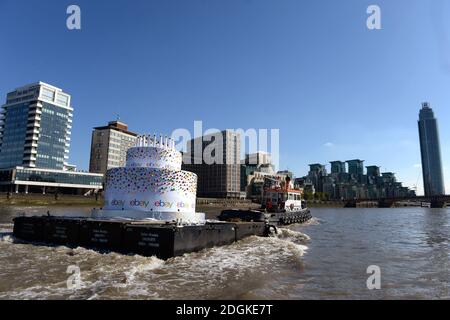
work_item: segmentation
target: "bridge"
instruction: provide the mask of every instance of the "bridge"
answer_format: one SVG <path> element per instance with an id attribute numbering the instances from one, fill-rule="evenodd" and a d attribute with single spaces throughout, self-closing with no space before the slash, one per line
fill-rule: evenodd
<path id="1" fill-rule="evenodd" d="M 378 202 L 378 207 L 383 208 L 388 208 L 393 206 L 397 202 L 408 201 L 412 201 L 425 203 L 429 203 L 431 208 L 442 208 L 446 206 L 446 203 L 450 203 L 450 195 L 443 195 L 430 197 L 425 196 L 405 197 L 380 198 L 360 199 L 355 199 L 345 200 L 345 207 L 357 207 L 357 204 L 363 202 Z"/>

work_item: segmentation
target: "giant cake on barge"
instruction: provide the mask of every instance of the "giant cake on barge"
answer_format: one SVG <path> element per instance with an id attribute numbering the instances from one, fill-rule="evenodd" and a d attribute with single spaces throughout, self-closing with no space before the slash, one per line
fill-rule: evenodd
<path id="1" fill-rule="evenodd" d="M 183 224 L 200 224 L 205 222 L 205 214 L 195 212 L 196 206 L 196 199 L 197 177 L 194 173 L 181 170 L 182 162 L 182 154 L 175 149 L 174 141 L 166 137 L 157 139 L 156 135 L 152 136 L 142 136 L 138 137 L 136 146 L 131 148 L 127 152 L 126 166 L 108 170 L 106 177 L 105 203 L 103 210 L 94 211 L 92 216 L 102 218 L 107 217 L 137 219 L 150 219 L 162 221 L 177 221 Z"/>

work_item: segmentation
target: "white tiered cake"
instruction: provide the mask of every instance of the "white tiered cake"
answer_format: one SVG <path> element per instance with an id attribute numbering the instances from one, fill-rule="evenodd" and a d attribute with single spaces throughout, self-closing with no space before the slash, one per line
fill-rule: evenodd
<path id="1" fill-rule="evenodd" d="M 166 221 L 180 221 L 184 223 L 202 223 L 206 220 L 204 213 L 195 213 L 197 178 L 196 174 L 181 170 L 182 160 L 182 154 L 174 148 L 174 142 L 167 138 L 156 139 L 156 136 L 139 136 L 136 145 L 127 151 L 126 167 L 114 168 L 107 171 L 106 176 L 105 201 L 104 209 L 94 212 L 95 217 L 111 217 L 137 219 L 152 219 Z"/>

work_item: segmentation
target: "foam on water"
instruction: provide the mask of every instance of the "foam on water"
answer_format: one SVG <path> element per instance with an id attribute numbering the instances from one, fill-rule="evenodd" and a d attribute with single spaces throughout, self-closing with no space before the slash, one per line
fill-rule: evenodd
<path id="1" fill-rule="evenodd" d="M 126 282 L 125 286 L 126 285 L 132 284 L 135 280 L 137 274 L 138 275 L 141 273 L 148 272 L 161 267 L 164 265 L 164 261 L 155 257 L 145 258 L 136 256 L 136 261 L 133 261 L 132 265 L 130 266 L 130 270 L 126 271 L 125 270 Z"/>
<path id="2" fill-rule="evenodd" d="M 13 234 L 10 232 L 1 232 L 0 230 L 0 242 L 2 242 L 13 243 L 14 239 Z"/>
<path id="3" fill-rule="evenodd" d="M 300 225 L 303 226 L 310 226 L 319 225 L 325 222 L 325 221 L 316 217 L 312 217 L 312 218 L 305 222 Z"/>
<path id="4" fill-rule="evenodd" d="M 10 223 L 0 223 L 0 242 L 5 242 L 12 243 L 14 239 L 12 233 L 13 225 Z"/>
<path id="5" fill-rule="evenodd" d="M 293 268 L 297 268 L 302 256 L 307 247 L 300 243 L 309 237 L 299 232 L 291 231 L 291 235 L 295 236 L 298 243 L 279 238 L 272 238 L 250 237 L 231 245 L 212 248 L 170 259 L 150 272 L 142 272 L 138 271 L 133 273 L 133 280 L 126 283 L 136 292 L 144 289 L 148 292 L 158 291 L 160 296 L 166 298 L 189 298 L 193 299 L 202 297 L 217 298 L 225 294 L 232 286 L 234 291 L 238 286 L 243 291 L 239 294 L 245 294 L 247 290 L 260 285 L 270 277 L 271 279 L 283 272 L 275 267 L 280 264 L 291 264 Z"/>
<path id="6" fill-rule="evenodd" d="M 295 243 L 309 241 L 311 240 L 309 236 L 301 232 L 293 230 L 286 228 L 279 228 L 278 231 L 277 238 L 283 240 L 287 240 Z"/>

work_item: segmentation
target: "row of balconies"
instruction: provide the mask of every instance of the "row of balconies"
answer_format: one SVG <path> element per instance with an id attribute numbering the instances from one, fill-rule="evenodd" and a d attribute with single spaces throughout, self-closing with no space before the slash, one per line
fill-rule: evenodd
<path id="1" fill-rule="evenodd" d="M 25 138 L 26 141 L 31 140 L 38 140 L 39 138 L 39 134 L 37 133 L 29 133 L 31 134 L 27 134 Z"/>
<path id="2" fill-rule="evenodd" d="M 0 130 L 4 127 L 5 121 L 5 117 L 6 117 L 4 113 L 0 113 Z"/>
<path id="3" fill-rule="evenodd" d="M 35 127 L 39 128 L 40 126 L 40 121 L 29 121 L 27 124 L 27 128 L 31 127 Z"/>
<path id="4" fill-rule="evenodd" d="M 28 120 L 29 121 L 41 121 L 41 116 L 39 114 L 35 114 L 33 115 L 29 115 Z"/>
<path id="5" fill-rule="evenodd" d="M 24 146 L 26 148 L 37 148 L 38 146 L 38 145 L 37 141 L 33 140 L 30 142 L 26 142 Z"/>
<path id="6" fill-rule="evenodd" d="M 32 105 L 34 106 L 30 106 L 29 113 L 29 115 L 39 114 L 40 116 L 42 113 L 42 106 L 40 105 Z"/>
<path id="7" fill-rule="evenodd" d="M 32 154 L 27 154 L 29 155 L 25 155 L 23 159 L 25 161 L 35 161 L 37 160 L 36 156 Z"/>
<path id="8" fill-rule="evenodd" d="M 26 142 L 25 147 L 31 149 L 25 150 L 25 154 L 27 154 L 24 159 L 31 162 L 27 165 L 34 166 L 34 161 L 36 161 L 37 147 L 37 141 L 39 138 L 39 131 L 42 112 L 42 105 L 35 105 L 30 107 L 26 134 Z"/>
<path id="9" fill-rule="evenodd" d="M 33 127 L 29 127 L 29 129 L 28 127 L 26 133 L 27 135 L 32 134 L 39 134 L 40 132 L 38 128 Z"/>
<path id="10" fill-rule="evenodd" d="M 29 167 L 35 168 L 36 166 L 35 160 L 25 160 L 24 158 L 23 162 L 24 166 Z"/>

